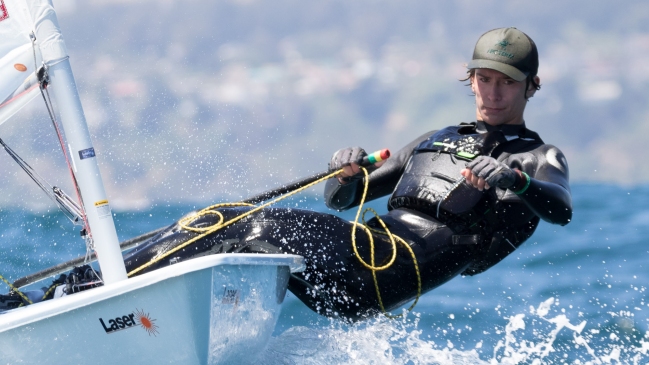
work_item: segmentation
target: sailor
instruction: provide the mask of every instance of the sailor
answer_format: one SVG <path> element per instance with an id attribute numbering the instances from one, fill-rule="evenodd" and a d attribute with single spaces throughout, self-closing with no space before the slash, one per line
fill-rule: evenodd
<path id="1" fill-rule="evenodd" d="M 394 263 L 386 269 L 376 272 L 376 286 L 372 272 L 359 261 L 352 244 L 352 224 L 333 215 L 294 209 L 273 208 L 260 211 L 197 242 L 170 257 L 170 263 L 206 254 L 225 252 L 294 253 L 305 257 L 307 270 L 291 277 L 288 289 L 312 309 L 324 315 L 356 320 L 401 306 L 417 296 L 419 278 L 424 293 L 459 275 L 473 275 L 483 272 L 509 255 L 533 234 L 541 219 L 554 224 L 564 225 L 570 222 L 572 212 L 567 160 L 559 149 L 542 141 L 538 134 L 528 129 L 523 117 L 527 102 L 540 88 L 537 47 L 530 37 L 514 27 L 490 30 L 480 37 L 468 66 L 468 82 L 475 96 L 476 121 L 429 132 L 413 140 L 365 178 L 357 164 L 367 154 L 359 147 L 341 149 L 334 154 L 330 163 L 331 170 L 345 169 L 339 177 L 328 181 L 325 188 L 325 201 L 329 207 L 344 211 L 360 204 L 364 183 L 368 184 L 367 201 L 389 195 L 388 210 L 380 219 L 392 233 L 404 239 L 412 251 L 398 246 Z M 124 260 L 129 271 L 193 235 L 175 225 L 127 256 Z M 393 249 L 388 237 L 372 232 L 373 244 L 368 235 L 360 231 L 354 236 L 358 254 L 368 263 L 373 245 L 376 267 L 390 261 Z M 250 208 L 223 209 L 224 219 L 232 218 Z M 195 225 L 209 225 L 217 218 L 209 215 L 199 218 Z M 367 222 L 368 226 L 381 229 L 381 222 L 375 218 Z M 166 260 L 152 266 L 145 271 L 169 264 Z M 413 254 L 416 259 L 418 270 L 413 265 Z"/>

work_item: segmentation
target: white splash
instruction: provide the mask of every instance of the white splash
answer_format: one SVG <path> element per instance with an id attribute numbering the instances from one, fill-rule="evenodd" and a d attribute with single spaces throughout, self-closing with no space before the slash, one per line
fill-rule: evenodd
<path id="1" fill-rule="evenodd" d="M 259 358 L 259 363 L 268 365 L 280 364 L 284 365 L 293 364 L 318 365 L 347 364 L 403 364 L 422 365 L 427 364 L 486 365 L 490 363 L 481 360 L 475 350 L 463 351 L 453 349 L 453 344 L 449 342 L 445 348 L 439 348 L 433 341 L 421 339 L 421 330 L 417 329 L 418 320 L 411 321 L 407 319 L 398 321 L 381 318 L 365 323 L 349 326 L 333 323 L 330 328 L 320 329 L 313 329 L 305 327 L 295 327 L 291 328 L 278 337 L 272 339 L 267 349 Z"/>
<path id="2" fill-rule="evenodd" d="M 532 360 L 533 364 L 541 364 L 540 360 L 546 358 L 550 353 L 555 351 L 552 344 L 556 341 L 558 333 L 563 329 L 567 328 L 573 331 L 576 346 L 580 345 L 586 348 L 589 354 L 595 357 L 594 353 L 588 345 L 588 341 L 579 335 L 587 323 L 583 321 L 577 326 L 571 324 L 567 317 L 563 314 L 557 316 L 550 319 L 546 318 L 555 302 L 555 298 L 550 298 L 541 303 L 537 309 L 530 307 L 530 313 L 547 322 L 556 325 L 547 334 L 534 336 L 536 341 L 517 340 L 514 332 L 520 330 L 525 330 L 524 314 L 518 314 L 509 318 L 509 322 L 506 326 L 505 335 L 505 342 L 499 340 L 494 350 L 494 357 L 491 361 L 492 364 L 518 364 Z M 501 348 L 503 354 L 499 355 Z M 501 362 L 496 362 L 497 358 Z"/>
<path id="3" fill-rule="evenodd" d="M 461 349 L 443 334 L 437 343 L 423 334 L 423 330 L 419 328 L 420 314 L 409 314 L 399 321 L 380 318 L 350 326 L 333 321 L 329 327 L 320 328 L 294 327 L 272 339 L 268 347 L 258 360 L 260 364 L 295 364 L 318 365 L 347 364 L 380 364 L 413 365 L 428 364 L 451 365 L 465 364 L 488 365 L 531 364 L 535 365 L 560 363 L 583 364 L 649 364 L 649 332 L 634 342 L 628 342 L 629 335 L 621 332 L 607 334 L 598 327 L 585 331 L 587 320 L 573 325 L 563 309 L 557 312 L 558 301 L 554 298 L 549 298 L 536 307 L 530 306 L 529 316 L 523 313 L 504 318 L 508 322 L 494 325 L 504 326 L 504 339 L 477 342 L 474 349 Z M 491 358 L 488 358 L 487 343 L 495 343 Z M 610 313 L 613 319 L 629 313 Z M 497 331 L 492 336 L 502 335 L 503 331 Z M 550 313 L 558 313 L 554 318 Z"/>

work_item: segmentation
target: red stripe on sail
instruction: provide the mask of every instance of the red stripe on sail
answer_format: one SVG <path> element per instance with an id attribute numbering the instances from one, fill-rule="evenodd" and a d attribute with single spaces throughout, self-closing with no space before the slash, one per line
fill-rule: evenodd
<path id="1" fill-rule="evenodd" d="M 32 86 L 18 94 L 17 94 L 10 99 L 5 101 L 4 103 L 0 104 L 0 109 L 4 107 L 9 104 L 15 100 L 19 99 L 19 98 L 28 93 L 36 87 L 40 86 L 39 85 L 38 83 L 34 83 Z"/>
<path id="2" fill-rule="evenodd" d="M 3 0 L 0 0 L 0 21 L 2 21 L 8 18 L 9 16 L 5 5 Z"/>

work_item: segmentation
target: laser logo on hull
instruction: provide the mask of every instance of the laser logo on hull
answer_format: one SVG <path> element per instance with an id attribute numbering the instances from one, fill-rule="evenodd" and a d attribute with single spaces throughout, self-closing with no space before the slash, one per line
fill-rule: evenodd
<path id="1" fill-rule="evenodd" d="M 155 324 L 156 320 L 151 318 L 149 314 L 140 309 L 136 309 L 133 313 L 127 314 L 104 320 L 104 318 L 99 318 L 99 321 L 107 334 L 111 334 L 119 331 L 136 327 L 141 327 L 150 335 L 156 336 L 159 333 L 157 324 Z"/>

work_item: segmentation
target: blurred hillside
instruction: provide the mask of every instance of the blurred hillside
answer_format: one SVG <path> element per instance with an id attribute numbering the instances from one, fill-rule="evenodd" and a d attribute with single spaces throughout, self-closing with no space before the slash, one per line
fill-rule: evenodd
<path id="1" fill-rule="evenodd" d="M 54 0 L 110 198 L 117 208 L 186 201 L 209 203 L 219 198 L 237 199 L 324 169 L 335 149 L 355 144 L 371 150 L 387 147 L 395 150 L 428 130 L 475 119 L 474 101 L 461 79 L 478 36 L 495 27 L 516 26 L 536 40 L 540 53 L 542 89 L 530 102 L 525 116 L 529 127 L 564 151 L 571 167 L 571 180 L 633 184 L 649 182 L 649 165 L 636 157 L 646 144 L 649 112 L 649 3 L 641 0 L 620 2 L 564 1 L 524 1 L 331 0 L 327 1 L 195 0 Z M 12 121 L 0 126 L 0 136 L 55 185 L 67 186 L 62 159 L 42 104 L 36 101 Z M 25 201 L 24 193 L 40 196 L 18 169 L 7 156 L 3 156 L 0 177 L 6 182 L 0 203 Z"/>

